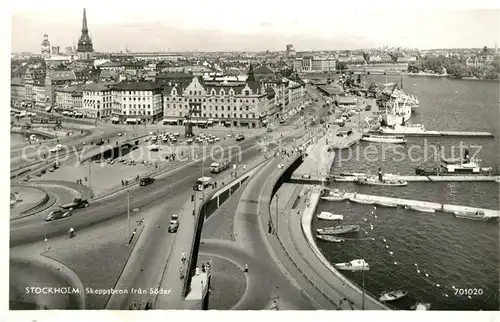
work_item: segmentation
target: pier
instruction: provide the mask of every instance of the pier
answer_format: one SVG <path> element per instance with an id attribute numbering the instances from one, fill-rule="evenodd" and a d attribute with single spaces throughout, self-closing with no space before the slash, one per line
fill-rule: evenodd
<path id="1" fill-rule="evenodd" d="M 491 133 L 487 132 L 483 132 L 451 131 L 447 131 L 425 130 L 427 131 L 410 133 L 403 131 L 395 131 L 390 133 L 386 133 L 383 135 L 403 135 L 407 137 L 465 137 L 488 138 L 492 138 L 495 136 Z M 376 134 L 380 135 L 380 132 L 376 131 L 373 131 L 369 134 Z"/>
<path id="2" fill-rule="evenodd" d="M 383 204 L 392 204 L 403 207 L 420 207 L 428 209 L 432 209 L 437 212 L 447 213 L 462 212 L 473 212 L 482 211 L 487 216 L 493 218 L 500 218 L 500 210 L 496 210 L 481 208 L 467 206 L 443 204 L 439 203 L 406 199 L 379 196 L 353 193 L 346 193 L 345 195 L 349 201 L 356 203 L 378 205 L 383 206 Z"/>
<path id="3" fill-rule="evenodd" d="M 336 153 L 333 151 L 328 151 L 327 139 L 330 144 L 333 136 L 326 136 L 321 138 L 313 144 L 308 147 L 306 151 L 306 155 L 303 160 L 303 163 L 295 171 L 292 176 L 296 176 L 300 178 L 309 176 L 313 175 L 319 178 L 326 178 L 326 174 L 330 171 L 332 165 L 335 159 Z"/>
<path id="4" fill-rule="evenodd" d="M 432 176 L 420 176 L 390 175 L 391 179 L 401 180 L 409 182 L 495 182 L 500 183 L 500 176 L 484 175 L 454 175 Z M 294 183 L 309 184 L 320 184 L 323 182 L 353 182 L 358 178 L 354 176 L 326 176 L 317 174 L 301 175 L 294 173 L 291 178 Z"/>

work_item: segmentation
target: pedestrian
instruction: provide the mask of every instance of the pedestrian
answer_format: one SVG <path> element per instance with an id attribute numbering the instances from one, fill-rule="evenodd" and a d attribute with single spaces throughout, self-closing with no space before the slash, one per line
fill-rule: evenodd
<path id="1" fill-rule="evenodd" d="M 87 181 L 88 183 L 88 179 L 87 176 L 84 177 L 86 183 Z"/>
<path id="2" fill-rule="evenodd" d="M 205 264 L 203 263 L 202 262 L 201 269 L 204 274 L 206 272 L 205 268 Z"/>
<path id="3" fill-rule="evenodd" d="M 249 268 L 248 270 L 248 265 L 246 264 L 245 263 L 244 272 L 248 272 Z"/>
<path id="4" fill-rule="evenodd" d="M 121 179 L 121 183 L 123 187 L 125 184 L 124 185 L 124 181 L 125 180 Z"/>

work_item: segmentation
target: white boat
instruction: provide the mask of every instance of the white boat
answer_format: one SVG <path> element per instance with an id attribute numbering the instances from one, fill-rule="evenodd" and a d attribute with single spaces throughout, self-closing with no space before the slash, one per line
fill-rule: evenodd
<path id="1" fill-rule="evenodd" d="M 407 206 L 407 209 L 410 209 L 416 211 L 430 213 L 435 213 L 435 209 L 426 207 L 416 206 Z"/>
<path id="2" fill-rule="evenodd" d="M 393 126 L 385 126 L 380 128 L 379 132 L 383 134 L 403 135 L 406 134 L 422 134 L 426 133 L 426 130 L 424 124 L 420 124 L 404 125 L 397 124 Z"/>
<path id="3" fill-rule="evenodd" d="M 442 158 L 442 162 L 441 166 L 446 173 L 465 173 L 469 174 L 474 173 L 480 173 L 484 170 L 481 167 L 479 159 L 450 159 Z"/>
<path id="4" fill-rule="evenodd" d="M 465 212 L 454 212 L 454 216 L 455 218 L 459 218 L 475 220 L 488 220 L 492 218 L 494 217 L 492 217 L 486 216 L 484 212 L 483 211 L 469 212 L 463 211 Z"/>
<path id="5" fill-rule="evenodd" d="M 321 228 L 316 230 L 318 234 L 327 235 L 332 235 L 345 234 L 359 232 L 361 226 L 357 225 L 342 225 L 338 226 Z"/>
<path id="6" fill-rule="evenodd" d="M 155 144 L 153 144 L 148 147 L 149 151 L 157 151 L 159 150 L 159 146 Z"/>
<path id="7" fill-rule="evenodd" d="M 374 201 L 368 200 L 359 199 L 354 197 L 353 198 L 349 198 L 350 201 L 360 204 L 371 205 L 375 204 L 374 203 Z"/>
<path id="8" fill-rule="evenodd" d="M 338 263 L 334 265 L 336 269 L 340 270 L 355 271 L 366 271 L 370 269 L 369 264 L 363 259 L 356 259 L 346 263 Z"/>
<path id="9" fill-rule="evenodd" d="M 335 236 L 329 235 L 323 235 L 319 234 L 321 235 L 316 235 L 316 239 L 317 238 L 321 240 L 337 243 L 341 243 L 341 242 L 345 241 L 343 238 Z"/>
<path id="10" fill-rule="evenodd" d="M 347 199 L 345 192 L 342 192 L 337 189 L 332 190 L 324 189 L 323 192 L 321 199 L 331 201 L 342 201 Z"/>
<path id="11" fill-rule="evenodd" d="M 379 301 L 384 302 L 388 302 L 398 300 L 402 298 L 407 296 L 408 292 L 406 291 L 400 290 L 396 290 L 398 291 L 393 291 L 384 293 L 380 296 Z"/>
<path id="12" fill-rule="evenodd" d="M 386 186 L 394 186 L 396 187 L 407 186 L 407 182 L 403 180 L 393 179 L 384 179 L 381 181 L 377 178 L 379 177 L 372 176 L 365 178 L 359 178 L 354 181 L 356 183 L 361 185 L 365 185 Z"/>
<path id="13" fill-rule="evenodd" d="M 407 140 L 403 137 L 405 136 L 388 136 L 382 135 L 364 134 L 361 139 L 362 141 L 378 143 L 399 144 L 403 144 L 407 142 Z"/>
<path id="14" fill-rule="evenodd" d="M 319 219 L 326 220 L 343 220 L 343 215 L 335 214 L 328 212 L 324 211 L 317 215 L 318 220 Z"/>

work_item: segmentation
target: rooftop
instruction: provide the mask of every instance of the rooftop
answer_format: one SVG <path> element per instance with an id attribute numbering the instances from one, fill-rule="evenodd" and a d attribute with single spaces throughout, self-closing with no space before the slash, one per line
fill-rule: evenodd
<path id="1" fill-rule="evenodd" d="M 158 85 L 152 82 L 136 82 L 129 81 L 125 82 L 121 82 L 113 86 L 113 89 L 118 90 L 140 91 L 146 91 L 161 90 L 162 88 Z"/>

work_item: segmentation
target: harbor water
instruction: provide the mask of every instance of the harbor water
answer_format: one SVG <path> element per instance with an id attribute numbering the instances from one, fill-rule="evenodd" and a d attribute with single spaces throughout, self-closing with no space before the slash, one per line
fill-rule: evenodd
<path id="1" fill-rule="evenodd" d="M 332 202 L 320 201 L 317 212 L 328 211 L 344 215 L 344 222 L 358 224 L 362 227 L 361 231 L 340 244 L 317 241 L 318 247 L 332 264 L 363 257 L 370 265 L 370 270 L 364 273 L 365 289 L 378 298 L 381 292 L 402 289 L 409 291 L 408 297 L 392 304 L 398 309 L 408 309 L 418 301 L 431 303 L 431 310 L 499 310 L 499 223 L 456 219 L 451 214 L 439 213 L 425 213 L 399 208 L 386 208 L 343 202 Z M 375 175 L 381 166 L 386 173 L 413 175 L 416 165 L 431 167 L 438 165 L 433 153 L 440 145 L 446 157 L 459 157 L 464 147 L 468 147 L 472 155 L 477 151 L 483 167 L 499 168 L 499 82 L 448 79 L 435 77 L 409 77 L 403 78 L 404 91 L 415 94 L 420 99 L 420 106 L 412 116 L 410 123 L 423 124 L 428 130 L 484 131 L 491 132 L 495 138 L 408 138 L 408 144 L 396 147 L 378 144 L 361 143 L 339 155 L 333 165 L 330 172 L 370 172 Z M 495 209 L 499 209 L 499 185 L 495 183 L 457 182 L 410 182 L 407 187 L 377 187 L 359 186 L 352 183 L 333 183 L 331 187 L 368 194 Z M 347 277 L 361 285 L 363 277 L 361 273 L 345 273 Z M 313 230 L 333 224 L 315 219 L 313 223 Z M 386 77 L 372 75 L 368 79 L 380 84 L 386 82 Z M 387 76 L 387 82 L 400 82 L 400 76 Z"/>

